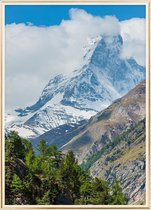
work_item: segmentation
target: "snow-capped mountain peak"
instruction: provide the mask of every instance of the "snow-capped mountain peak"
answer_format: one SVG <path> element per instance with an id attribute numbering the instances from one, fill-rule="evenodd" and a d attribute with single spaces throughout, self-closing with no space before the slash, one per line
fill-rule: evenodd
<path id="1" fill-rule="evenodd" d="M 8 129 L 13 129 L 18 130 L 18 127 L 24 128 L 28 128 L 33 131 L 34 134 L 28 136 L 36 136 L 65 123 L 75 123 L 81 120 L 90 118 L 94 114 L 110 105 L 114 100 L 122 96 L 137 85 L 140 82 L 145 79 L 145 68 L 137 64 L 137 62 L 132 58 L 123 60 L 120 55 L 122 50 L 123 40 L 119 34 L 118 36 L 109 37 L 98 37 L 88 40 L 88 45 L 84 47 L 85 53 L 83 60 L 83 66 L 68 76 L 66 75 L 58 75 L 53 78 L 52 77 L 43 90 L 38 100 L 34 105 L 26 107 L 25 109 L 17 109 L 18 117 L 17 121 L 10 125 Z"/>

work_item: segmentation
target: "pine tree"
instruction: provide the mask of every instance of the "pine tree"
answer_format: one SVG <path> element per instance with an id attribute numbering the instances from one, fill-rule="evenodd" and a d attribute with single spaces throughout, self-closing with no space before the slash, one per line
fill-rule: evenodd
<path id="1" fill-rule="evenodd" d="M 15 173 L 13 176 L 13 179 L 11 185 L 11 189 L 13 193 L 23 193 L 25 189 L 25 187 L 23 183 L 19 177 L 19 175 L 18 177 Z"/>
<path id="2" fill-rule="evenodd" d="M 128 201 L 127 197 L 123 194 L 122 189 L 119 182 L 117 181 L 116 180 L 113 184 L 112 189 L 112 193 L 111 204 L 116 205 L 121 205 L 121 204 L 125 205 L 129 202 Z"/>
<path id="3" fill-rule="evenodd" d="M 110 190 L 107 182 L 103 180 L 100 178 L 96 178 L 98 177 L 94 178 L 94 180 L 92 180 L 92 189 L 91 196 L 89 200 L 90 205 L 91 204 L 96 204 L 94 205 L 98 204 L 98 205 L 100 204 L 105 205 L 109 204 L 110 200 Z"/>
<path id="4" fill-rule="evenodd" d="M 113 188 L 109 187 L 108 183 L 100 178 L 92 178 L 89 173 L 82 170 L 77 161 L 72 151 L 69 151 L 66 155 L 59 151 L 55 145 L 48 146 L 44 140 L 41 140 L 37 146 L 39 153 L 38 155 L 35 155 L 31 143 L 26 139 L 22 138 L 15 132 L 11 132 L 6 138 L 5 145 L 6 153 L 5 164 L 5 168 L 6 204 L 18 204 L 18 198 L 19 200 L 19 204 L 23 204 L 27 202 L 29 204 L 80 204 L 85 205 L 90 204 L 97 205 L 95 204 L 102 205 L 113 204 L 118 205 L 123 204 L 127 204 L 127 197 L 123 194 L 122 189 L 119 183 L 115 182 L 112 187 Z"/>

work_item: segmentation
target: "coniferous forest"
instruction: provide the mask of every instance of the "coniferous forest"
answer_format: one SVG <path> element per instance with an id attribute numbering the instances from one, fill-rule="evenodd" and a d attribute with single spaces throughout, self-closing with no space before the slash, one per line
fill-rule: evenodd
<path id="1" fill-rule="evenodd" d="M 100 178 L 95 178 L 91 177 L 88 171 L 84 171 L 78 164 L 77 160 L 76 160 L 72 151 L 69 151 L 66 155 L 59 151 L 55 145 L 47 146 L 45 140 L 41 140 L 38 144 L 36 148 L 37 151 L 33 150 L 31 143 L 28 139 L 21 138 L 17 133 L 13 131 L 6 136 L 5 143 L 5 204 L 8 205 L 61 205 L 85 205 L 89 204 L 100 205 L 114 205 L 127 204 L 127 197 L 123 193 L 119 182 L 116 181 L 110 186 L 107 181 Z"/>

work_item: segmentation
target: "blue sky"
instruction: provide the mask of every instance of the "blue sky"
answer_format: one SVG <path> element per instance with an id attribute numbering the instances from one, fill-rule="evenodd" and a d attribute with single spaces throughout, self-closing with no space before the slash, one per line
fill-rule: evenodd
<path id="1" fill-rule="evenodd" d="M 83 9 L 89 13 L 95 16 L 99 16 L 112 15 L 116 16 L 120 21 L 122 20 L 126 20 L 134 17 L 145 18 L 145 6 L 143 5 L 92 5 L 75 5 L 77 6 L 71 5 L 14 5 L 8 5 L 6 6 L 5 7 L 5 24 L 18 23 L 25 23 L 30 22 L 37 26 L 41 25 L 48 26 L 53 25 L 57 25 L 63 20 L 61 19 L 68 20 L 69 18 L 69 11 L 72 7 L 73 8 Z"/>

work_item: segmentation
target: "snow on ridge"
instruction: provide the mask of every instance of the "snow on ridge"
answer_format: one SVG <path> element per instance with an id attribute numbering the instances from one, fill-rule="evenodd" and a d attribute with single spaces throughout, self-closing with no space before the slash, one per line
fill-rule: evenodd
<path id="1" fill-rule="evenodd" d="M 21 136 L 32 138 L 36 137 L 47 131 L 64 124 L 73 123 L 78 123 L 79 120 L 88 119 L 111 104 L 114 100 L 126 93 L 145 77 L 145 70 L 136 63 L 135 62 L 121 59 L 119 52 L 121 44 L 121 38 L 119 37 L 113 39 L 114 43 L 114 47 L 112 42 L 106 44 L 102 37 L 96 37 L 98 38 L 87 39 L 87 44 L 83 49 L 85 53 L 81 67 L 68 75 L 58 75 L 51 79 L 45 87 L 39 99 L 35 105 L 26 108 L 22 111 L 26 113 L 21 116 L 17 116 L 17 114 L 7 115 L 6 118 L 6 126 L 8 130 L 17 130 Z M 119 72 L 116 70 L 122 70 Z"/>

